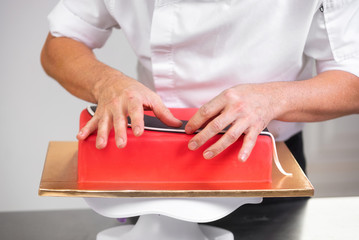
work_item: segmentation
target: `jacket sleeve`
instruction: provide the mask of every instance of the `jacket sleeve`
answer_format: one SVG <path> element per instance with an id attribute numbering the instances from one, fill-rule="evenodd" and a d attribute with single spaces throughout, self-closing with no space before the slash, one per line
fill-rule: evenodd
<path id="1" fill-rule="evenodd" d="M 102 47 L 111 34 L 113 27 L 119 27 L 117 23 L 109 12 L 108 7 L 103 0 L 61 0 L 51 12 L 48 17 L 50 32 L 54 37 L 68 37 L 86 44 L 91 49 Z"/>
<path id="2" fill-rule="evenodd" d="M 315 13 L 309 33 L 304 51 L 306 55 L 315 59 L 318 73 L 331 70 L 342 70 L 353 74 L 359 77 L 359 1 L 355 0 L 324 0 L 320 9 Z"/>

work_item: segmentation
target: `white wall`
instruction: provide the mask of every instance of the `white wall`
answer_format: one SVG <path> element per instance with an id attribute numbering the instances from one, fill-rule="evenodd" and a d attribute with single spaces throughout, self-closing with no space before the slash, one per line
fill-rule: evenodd
<path id="1" fill-rule="evenodd" d="M 315 197 L 322 197 L 345 196 L 359 196 L 359 119 L 359 114 L 319 123 L 311 123 L 306 126 L 304 130 L 305 144 L 305 150 L 308 161 L 307 162 L 308 175 L 315 189 Z"/>
<path id="2" fill-rule="evenodd" d="M 74 141 L 78 128 L 78 117 L 81 110 L 89 104 L 70 95 L 53 80 L 44 73 L 40 64 L 40 51 L 48 32 L 47 15 L 56 4 L 57 0 L 36 1 L 20 0 L 15 1 L 7 0 L 1 0 L 0 6 L 0 101 L 0 211 L 10 211 L 40 209 L 87 207 L 81 199 L 38 197 L 37 194 L 48 143 L 51 140 L 59 140 Z M 135 57 L 120 32 L 116 31 L 104 48 L 97 52 L 100 59 L 115 67 L 120 66 L 123 71 L 129 75 L 135 77 Z"/>
<path id="3" fill-rule="evenodd" d="M 45 209 L 83 208 L 87 207 L 81 199 L 71 198 L 60 198 L 38 197 L 37 193 L 48 143 L 51 140 L 63 140 L 70 141 L 74 140 L 78 127 L 78 116 L 81 110 L 88 104 L 73 97 L 64 90 L 53 80 L 44 73 L 40 65 L 39 57 L 42 46 L 48 31 L 46 16 L 58 0 L 35 1 L 19 0 L 15 1 L 3 0 L 0 3 L 0 77 L 0 190 L 0 211 L 13 211 Z M 100 59 L 113 66 L 119 68 L 131 76 L 135 77 L 135 57 L 120 32 L 116 30 L 103 50 L 96 51 Z M 310 136 L 317 129 L 316 125 L 311 125 L 306 135 Z M 322 164 L 323 160 L 311 153 L 314 157 L 308 160 Z M 331 177 L 325 172 L 320 177 L 324 182 Z M 358 129 L 357 123 L 352 123 L 344 126 L 349 129 L 353 127 Z M 312 146 L 316 141 L 309 138 L 306 146 Z M 309 171 L 311 175 L 315 178 L 317 172 Z M 359 186 L 359 181 L 354 179 L 355 186 Z M 357 187 L 349 191 L 357 191 Z"/>

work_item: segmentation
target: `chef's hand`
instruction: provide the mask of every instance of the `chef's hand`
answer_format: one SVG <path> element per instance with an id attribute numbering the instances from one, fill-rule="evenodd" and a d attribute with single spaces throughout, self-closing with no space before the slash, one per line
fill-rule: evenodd
<path id="1" fill-rule="evenodd" d="M 127 125 L 127 116 L 131 117 L 131 124 L 132 130 L 135 136 L 141 136 L 144 130 L 144 109 L 148 110 L 151 109 L 158 118 L 164 123 L 171 126 L 178 127 L 182 125 L 182 122 L 174 117 L 169 110 L 163 103 L 159 96 L 154 92 L 137 81 L 122 74 L 120 74 L 101 82 L 97 87 L 98 93 L 96 97 L 98 106 L 93 117 L 79 132 L 77 136 L 78 140 L 84 140 L 93 132 L 97 129 L 96 147 L 99 149 L 106 147 L 110 130 L 114 127 L 116 145 L 120 148 L 126 147 L 127 137 L 126 133 Z"/>
<path id="2" fill-rule="evenodd" d="M 204 158 L 209 159 L 214 157 L 220 153 L 236 141 L 244 133 L 244 141 L 238 155 L 239 160 L 246 161 L 252 150 L 256 142 L 257 137 L 273 118 L 273 102 L 268 91 L 268 87 L 264 84 L 247 84 L 245 85 L 238 85 L 232 88 L 226 90 L 210 101 L 202 106 L 197 112 L 189 121 L 185 129 L 187 134 L 191 134 L 203 126 L 206 126 L 189 141 L 188 148 L 191 150 L 195 150 L 202 146 L 207 141 L 229 125 L 231 126 L 226 133 L 215 143 L 206 149 L 203 154 Z"/>

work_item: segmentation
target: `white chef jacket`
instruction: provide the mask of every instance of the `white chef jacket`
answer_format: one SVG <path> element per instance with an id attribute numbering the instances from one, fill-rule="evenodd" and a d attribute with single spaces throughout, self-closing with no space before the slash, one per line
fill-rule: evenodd
<path id="1" fill-rule="evenodd" d="M 121 28 L 138 58 L 139 80 L 146 85 L 157 92 L 168 107 L 199 107 L 210 100 L 224 90 L 242 83 L 257 83 L 277 81 L 292 81 L 312 78 L 314 64 L 318 73 L 329 70 L 343 70 L 359 76 L 359 0 L 353 0 L 223 0 L 61 0 L 48 17 L 51 35 L 69 37 L 82 42 L 92 49 L 102 47 L 110 35 L 113 28 Z M 267 127 L 279 141 L 285 140 L 302 129 L 303 124 L 273 121 Z"/>

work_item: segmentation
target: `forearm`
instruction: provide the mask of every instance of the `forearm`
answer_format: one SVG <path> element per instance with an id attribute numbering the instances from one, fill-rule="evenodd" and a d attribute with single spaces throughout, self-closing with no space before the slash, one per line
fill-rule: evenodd
<path id="1" fill-rule="evenodd" d="M 349 73 L 341 71 L 329 71 L 320 74 L 312 79 L 292 82 L 280 82 L 272 83 L 271 87 L 276 95 L 273 102 L 276 104 L 274 119 L 291 122 L 311 122 L 328 120 L 350 114 L 359 113 L 359 78 Z"/>
<path id="2" fill-rule="evenodd" d="M 41 53 L 41 63 L 47 74 L 55 79 L 68 91 L 72 94 L 86 101 L 97 103 L 98 99 L 98 89 L 101 83 L 107 79 L 115 77 L 120 80 L 123 76 L 120 72 L 98 61 L 92 51 L 85 45 L 77 41 L 65 37 L 56 38 L 49 34 Z"/>

